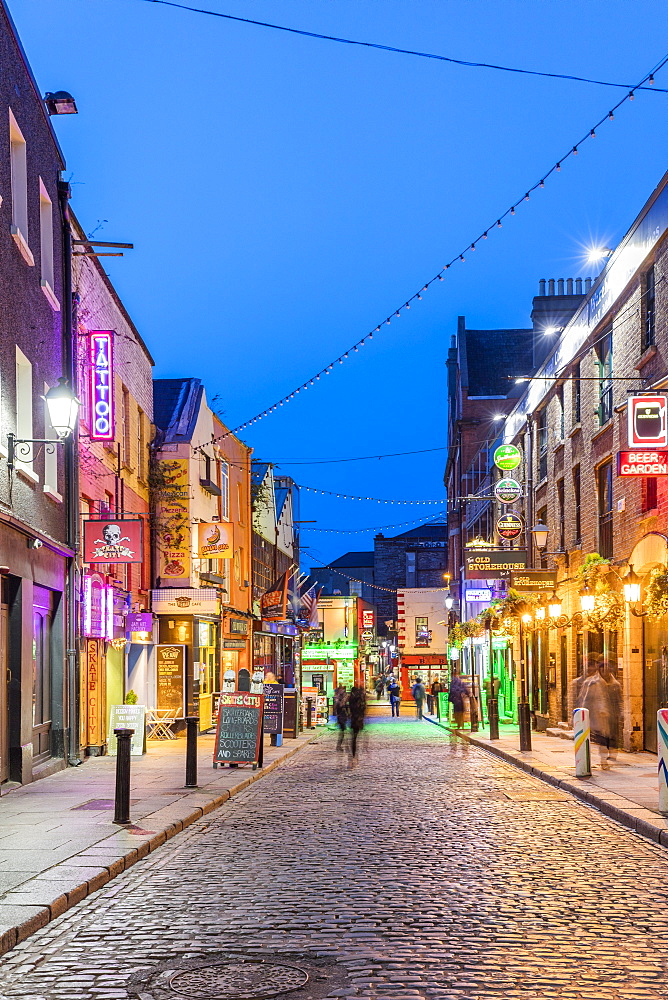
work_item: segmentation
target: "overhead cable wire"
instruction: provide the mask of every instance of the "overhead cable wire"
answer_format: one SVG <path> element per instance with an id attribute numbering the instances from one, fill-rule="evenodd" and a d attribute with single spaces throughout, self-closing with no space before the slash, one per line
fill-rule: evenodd
<path id="1" fill-rule="evenodd" d="M 404 522 L 369 527 L 362 529 L 338 529 L 309 527 L 303 528 L 300 530 L 322 533 L 349 534 L 360 534 L 392 528 L 393 529 L 413 525 L 426 527 L 433 524 L 441 526 L 445 524 L 445 521 L 437 521 L 437 517 L 447 517 L 447 510 L 439 511 L 436 515 L 431 514 L 426 517 L 414 519 Z"/>
<path id="2" fill-rule="evenodd" d="M 578 154 L 583 144 L 596 137 L 596 129 L 614 119 L 616 111 L 628 101 L 632 101 L 637 90 L 664 67 L 668 61 L 668 53 L 622 98 L 576 142 L 535 182 L 528 187 L 523 195 L 514 202 L 458 253 L 435 274 L 367 334 L 305 382 L 267 408 L 245 422 L 213 439 L 217 441 L 247 428 L 275 412 L 301 392 L 315 385 L 322 377 L 331 374 L 336 364 L 343 364 L 386 326 L 390 325 L 393 319 L 398 319 L 414 304 L 422 300 L 424 294 L 433 284 L 444 281 L 444 273 L 457 263 L 464 263 L 470 253 L 475 251 L 480 243 L 488 238 L 490 234 L 503 227 L 503 221 L 516 215 L 516 210 L 529 200 L 532 193 L 545 187 L 545 183 L 552 175 L 560 172 L 564 163 Z"/>
<path id="3" fill-rule="evenodd" d="M 441 505 L 448 502 L 445 498 L 430 500 L 402 500 L 380 499 L 373 497 L 365 497 L 339 493 L 306 486 L 302 484 L 297 484 L 300 489 L 317 494 L 332 496 L 341 499 L 360 501 L 369 501 L 384 504 L 407 505 Z"/>
<path id="4" fill-rule="evenodd" d="M 415 450 L 397 453 L 390 453 L 356 457 L 335 459 L 304 459 L 300 460 L 280 459 L 273 460 L 272 464 L 279 466 L 290 465 L 334 464 L 387 458 L 429 453 L 447 450 L 447 446 L 434 447 L 434 448 Z"/>
<path id="5" fill-rule="evenodd" d="M 172 0 L 141 0 L 143 1 L 236 22 L 272 29 L 318 40 L 322 40 L 444 62 L 468 68 L 479 68 L 510 73 L 548 78 L 628 90 L 632 85 L 624 83 L 607 81 L 571 74 L 534 70 L 478 61 L 460 59 L 450 56 L 373 42 L 358 40 L 271 23 L 177 3 Z M 636 86 L 635 89 L 652 90 L 659 93 L 668 93 L 668 91 L 651 86 L 645 87 Z"/>

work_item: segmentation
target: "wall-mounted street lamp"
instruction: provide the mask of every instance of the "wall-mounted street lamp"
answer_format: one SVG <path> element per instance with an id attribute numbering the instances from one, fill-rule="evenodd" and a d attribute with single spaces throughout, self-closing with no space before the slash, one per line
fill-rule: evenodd
<path id="1" fill-rule="evenodd" d="M 559 618 L 561 614 L 562 604 L 555 591 L 551 595 L 548 599 L 548 609 L 550 617 L 554 619 Z"/>
<path id="2" fill-rule="evenodd" d="M 446 609 L 449 611 L 453 608 L 454 600 L 452 596 L 448 595 L 445 599 L 444 604 Z"/>
<path id="3" fill-rule="evenodd" d="M 587 254 L 587 262 L 590 264 L 598 263 L 605 259 L 609 258 L 613 252 L 612 248 L 598 246 L 588 249 Z"/>
<path id="4" fill-rule="evenodd" d="M 8 434 L 8 470 L 14 470 L 16 460 L 28 462 L 32 460 L 32 445 L 42 445 L 47 453 L 51 454 L 55 453 L 55 446 L 63 443 L 73 434 L 76 424 L 80 402 L 74 394 L 65 378 L 61 377 L 56 385 L 47 391 L 44 397 L 46 404 L 51 425 L 58 436 L 54 439 L 19 439 L 13 433 Z"/>
<path id="5" fill-rule="evenodd" d="M 628 572 L 623 579 L 623 585 L 624 599 L 629 603 L 636 603 L 640 601 L 640 579 L 634 571 L 632 566 L 629 566 Z"/>
<path id="6" fill-rule="evenodd" d="M 580 598 L 581 610 L 586 613 L 592 612 L 595 607 L 595 594 L 589 587 L 585 586 L 580 590 Z"/>
<path id="7" fill-rule="evenodd" d="M 537 548 L 541 550 L 545 549 L 547 545 L 547 541 L 549 532 L 549 528 L 540 521 L 531 528 L 531 533 Z"/>
<path id="8" fill-rule="evenodd" d="M 49 116 L 57 115 L 77 114 L 78 110 L 74 99 L 69 92 L 61 90 L 54 93 L 48 92 L 45 95 L 44 100 Z"/>

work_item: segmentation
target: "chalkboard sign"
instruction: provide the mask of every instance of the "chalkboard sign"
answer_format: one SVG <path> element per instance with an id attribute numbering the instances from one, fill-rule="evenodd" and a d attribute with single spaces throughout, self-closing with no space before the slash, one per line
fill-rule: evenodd
<path id="1" fill-rule="evenodd" d="M 170 710 L 175 716 L 183 713 L 186 705 L 185 696 L 185 645 L 167 645 L 156 646 L 157 684 L 157 708 L 161 710 Z"/>
<path id="2" fill-rule="evenodd" d="M 279 683 L 264 683 L 264 709 L 263 732 L 269 734 L 283 734 L 283 697 L 284 685 Z"/>
<path id="3" fill-rule="evenodd" d="M 221 693 L 220 697 L 213 763 L 214 769 L 219 764 L 249 764 L 257 765 L 260 747 L 263 701 L 265 696 L 241 691 L 230 693 Z"/>
<path id="4" fill-rule="evenodd" d="M 117 753 L 117 738 L 114 734 L 114 729 L 133 729 L 133 735 L 131 742 L 131 756 L 141 756 L 145 751 L 145 706 L 125 704 L 121 705 L 111 705 L 110 710 L 110 721 L 108 739 L 108 754 L 115 757 Z"/>

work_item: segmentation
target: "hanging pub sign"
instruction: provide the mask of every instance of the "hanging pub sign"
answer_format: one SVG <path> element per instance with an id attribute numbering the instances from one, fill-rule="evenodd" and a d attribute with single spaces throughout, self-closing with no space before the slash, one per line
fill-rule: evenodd
<path id="1" fill-rule="evenodd" d="M 668 447 L 667 400 L 666 395 L 633 395 L 628 398 L 627 419 L 627 440 L 629 449 L 642 448 L 655 448 L 659 449 Z"/>
<path id="2" fill-rule="evenodd" d="M 622 477 L 645 476 L 659 476 L 668 475 L 668 451 L 656 451 L 645 450 L 641 451 L 619 451 L 617 458 L 617 474 Z"/>
<path id="3" fill-rule="evenodd" d="M 519 592 L 531 592 L 535 593 L 552 592 L 556 585 L 556 571 L 544 570 L 526 570 L 522 571 L 512 572 L 510 578 L 510 587 Z"/>
<path id="4" fill-rule="evenodd" d="M 141 563 L 143 559 L 143 522 L 141 518 L 125 519 L 110 518 L 83 520 L 83 560 L 87 563 L 99 563 L 120 564 Z"/>
<path id="5" fill-rule="evenodd" d="M 522 533 L 524 526 L 524 522 L 522 516 L 514 512 L 509 512 L 504 514 L 497 520 L 496 527 L 497 533 L 503 538 L 509 540 L 517 539 Z"/>
<path id="6" fill-rule="evenodd" d="M 90 439 L 100 441 L 113 441 L 115 432 L 114 419 L 113 344 L 114 331 L 90 331 L 90 358 L 91 370 L 90 393 Z"/>
<path id="7" fill-rule="evenodd" d="M 200 523 L 198 527 L 199 551 L 199 557 L 209 559 L 230 559 L 233 555 L 234 546 L 233 523 L 229 522 L 213 522 L 211 523 Z"/>
<path id="8" fill-rule="evenodd" d="M 494 486 L 494 494 L 497 500 L 505 504 L 513 503 L 522 496 L 522 486 L 516 480 L 509 478 L 505 478 L 498 481 Z"/>
<path id="9" fill-rule="evenodd" d="M 465 578 L 470 580 L 493 579 L 504 579 L 509 577 L 511 572 L 526 569 L 526 550 L 470 550 L 465 552 Z"/>
<path id="10" fill-rule="evenodd" d="M 513 445 L 501 445 L 495 450 L 493 459 L 496 467 L 503 471 L 511 471 L 518 467 L 521 461 L 522 455 L 519 449 Z"/>

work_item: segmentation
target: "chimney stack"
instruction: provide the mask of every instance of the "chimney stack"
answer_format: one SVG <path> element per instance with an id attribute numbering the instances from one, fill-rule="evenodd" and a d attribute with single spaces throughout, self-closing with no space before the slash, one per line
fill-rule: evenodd
<path id="1" fill-rule="evenodd" d="M 573 293 L 573 280 L 574 279 L 570 278 L 566 280 L 566 294 L 568 295 L 572 295 Z"/>
<path id="2" fill-rule="evenodd" d="M 548 295 L 552 295 L 551 296 L 555 294 L 555 280 L 553 279 L 549 279 L 548 282 Z"/>
<path id="3" fill-rule="evenodd" d="M 589 292 L 591 288 L 592 281 L 591 277 L 586 277 L 585 279 L 585 283 L 584 288 L 585 294 Z"/>
<path id="4" fill-rule="evenodd" d="M 575 281 L 575 294 L 582 294 L 582 279 L 578 277 Z"/>
<path id="5" fill-rule="evenodd" d="M 557 280 L 557 294 L 561 296 L 564 294 L 564 280 L 565 279 L 561 278 Z"/>
<path id="6" fill-rule="evenodd" d="M 546 292 L 546 280 L 544 279 L 540 279 L 539 282 L 539 296 L 545 296 Z"/>

